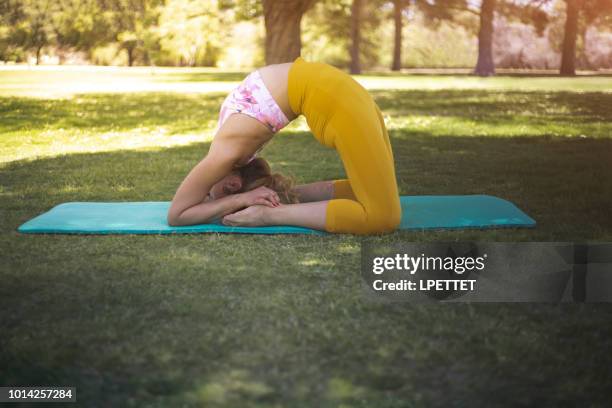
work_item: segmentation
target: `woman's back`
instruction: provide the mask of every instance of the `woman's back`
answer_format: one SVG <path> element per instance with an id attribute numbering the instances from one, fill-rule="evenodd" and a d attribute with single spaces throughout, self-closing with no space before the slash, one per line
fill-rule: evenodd
<path id="1" fill-rule="evenodd" d="M 294 120 L 297 116 L 291 109 L 288 96 L 288 73 L 293 63 L 285 63 L 270 65 L 258 69 L 264 84 L 289 121 Z"/>

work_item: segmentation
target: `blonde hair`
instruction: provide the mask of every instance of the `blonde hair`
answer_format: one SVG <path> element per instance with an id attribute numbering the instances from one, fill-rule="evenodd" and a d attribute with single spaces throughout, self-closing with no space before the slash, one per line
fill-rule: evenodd
<path id="1" fill-rule="evenodd" d="M 291 178 L 282 175 L 278 173 L 272 173 L 271 169 L 267 161 L 261 157 L 257 157 L 247 164 L 237 170 L 242 180 L 242 187 L 239 192 L 244 192 L 253 190 L 259 187 L 264 186 L 271 189 L 277 193 L 281 202 L 285 204 L 291 204 L 299 202 L 297 194 L 292 191 L 295 184 Z"/>

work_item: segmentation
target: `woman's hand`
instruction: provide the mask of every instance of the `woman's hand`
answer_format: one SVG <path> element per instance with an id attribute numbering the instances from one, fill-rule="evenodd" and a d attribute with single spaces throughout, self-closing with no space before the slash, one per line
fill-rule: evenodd
<path id="1" fill-rule="evenodd" d="M 262 205 L 270 207 L 276 207 L 280 205 L 280 200 L 277 193 L 271 189 L 264 186 L 262 186 L 255 189 L 241 194 L 243 201 L 244 206 L 249 207 L 258 205 Z"/>
<path id="2" fill-rule="evenodd" d="M 253 227 L 266 225 L 265 215 L 268 210 L 265 205 L 254 205 L 240 211 L 226 215 L 222 220 L 222 224 L 230 226 L 246 226 Z"/>

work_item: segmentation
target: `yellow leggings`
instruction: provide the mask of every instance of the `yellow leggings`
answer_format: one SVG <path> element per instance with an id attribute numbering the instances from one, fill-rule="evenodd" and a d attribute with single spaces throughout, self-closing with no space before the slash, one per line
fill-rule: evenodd
<path id="1" fill-rule="evenodd" d="M 329 201 L 326 214 L 326 231 L 340 233 L 368 234 L 390 232 L 398 227 L 401 217 L 401 208 L 394 167 L 394 158 L 385 124 L 379 109 L 367 91 L 347 74 L 328 65 L 319 63 L 309 63 L 298 57 L 289 73 L 289 101 L 294 112 L 304 114 L 311 129 L 319 142 L 336 149 L 343 163 L 348 179 L 334 180 L 334 198 Z"/>
<path id="2" fill-rule="evenodd" d="M 377 108 L 378 120 L 382 130 L 375 135 L 380 139 L 375 143 L 370 143 L 362 145 L 341 139 L 336 139 L 336 148 L 344 165 L 348 179 L 334 180 L 334 199 L 328 203 L 326 218 L 326 230 L 330 232 L 345 232 L 359 234 L 367 234 L 385 232 L 389 232 L 397 228 L 401 219 L 401 208 L 395 175 L 393 155 L 385 125 L 379 110 Z M 351 137 L 355 134 L 348 133 Z"/>

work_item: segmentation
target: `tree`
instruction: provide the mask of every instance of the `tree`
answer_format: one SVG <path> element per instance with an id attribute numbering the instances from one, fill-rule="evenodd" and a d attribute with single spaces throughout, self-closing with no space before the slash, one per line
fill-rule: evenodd
<path id="1" fill-rule="evenodd" d="M 278 63 L 291 62 L 300 55 L 301 47 L 301 22 L 303 14 L 318 0 L 263 0 L 263 13 L 266 32 L 265 47 L 265 59 L 267 64 L 274 64 Z"/>
<path id="2" fill-rule="evenodd" d="M 4 42 L 21 48 L 26 51 L 34 51 L 37 66 L 40 62 L 42 49 L 47 46 L 53 43 L 55 33 L 52 24 L 52 15 L 56 12 L 57 4 L 52 0 L 26 0 L 16 1 L 4 0 L 1 7 L 3 11 L 3 20 L 8 23 L 6 38 Z"/>
<path id="3" fill-rule="evenodd" d="M 581 0 L 566 0 L 566 17 L 562 50 L 562 56 L 560 70 L 560 74 L 571 76 L 575 75 L 576 45 L 576 41 L 578 29 L 578 25 L 579 11 L 581 7 Z"/>
<path id="4" fill-rule="evenodd" d="M 466 20 L 462 19 L 463 15 L 470 14 L 477 17 L 479 21 L 477 34 L 478 40 L 478 58 L 474 73 L 483 76 L 489 76 L 495 73 L 492 48 L 493 40 L 493 23 L 496 5 L 496 0 L 482 0 L 479 9 L 472 1 L 466 0 L 438 0 L 432 1 L 422 0 L 418 0 L 416 4 L 423 12 L 427 20 L 431 22 L 436 23 L 442 20 L 447 20 L 462 25 L 470 29 L 474 28 L 473 18 Z"/>
<path id="5" fill-rule="evenodd" d="M 471 20 L 460 21 L 460 14 L 452 11 L 463 11 L 478 17 L 479 21 L 478 28 L 478 54 L 477 63 L 474 70 L 475 75 L 488 76 L 495 74 L 495 66 L 493 58 L 493 50 L 494 20 L 496 13 L 510 19 L 519 20 L 525 23 L 533 24 L 538 32 L 542 32 L 547 22 L 547 15 L 541 8 L 551 0 L 482 0 L 479 8 L 475 7 L 473 2 L 469 0 L 437 0 L 431 4 L 425 0 L 422 6 L 429 18 L 436 20 L 445 19 L 464 25 L 468 28 L 473 24 Z"/>
<path id="6" fill-rule="evenodd" d="M 90 47 L 102 38 L 107 38 L 108 27 L 100 18 L 101 14 L 97 0 L 0 0 L 0 22 L 2 26 L 0 44 L 0 58 L 11 58 L 19 60 L 25 57 L 26 53 L 32 51 L 36 59 L 36 63 L 40 64 L 42 49 L 49 46 L 58 49 L 76 48 L 80 49 Z"/>
<path id="7" fill-rule="evenodd" d="M 608 31 L 612 30 L 612 0 L 583 0 L 582 19 L 582 25 L 579 20 L 579 33 L 581 41 L 580 51 L 576 56 L 585 68 L 591 68 L 591 63 L 588 59 L 586 47 L 586 36 L 588 28 L 592 27 L 602 31 Z M 612 62 L 612 55 L 609 54 L 611 58 L 609 66 Z"/>
<path id="8" fill-rule="evenodd" d="M 461 12 L 471 14 L 479 19 L 477 35 L 478 41 L 478 54 L 477 63 L 474 70 L 474 73 L 481 76 L 490 76 L 495 74 L 495 67 L 493 59 L 493 49 L 492 49 L 494 30 L 494 20 L 497 4 L 496 0 L 482 0 L 479 8 L 472 2 L 468 0 L 437 0 L 433 3 L 426 1 L 418 2 L 428 19 L 433 21 L 446 20 L 465 25 L 468 28 L 473 28 L 473 20 L 461 21 Z"/>
<path id="9" fill-rule="evenodd" d="M 495 67 L 493 59 L 492 42 L 493 44 L 493 24 L 496 0 L 482 0 L 482 3 L 480 11 L 480 26 L 478 36 L 478 58 L 474 73 L 481 76 L 489 76 L 495 74 Z"/>
<path id="10" fill-rule="evenodd" d="M 403 15 L 404 9 L 408 6 L 408 2 L 405 0 L 393 0 L 394 33 L 394 40 L 393 57 L 391 69 L 394 71 L 399 71 L 401 68 L 401 57 L 402 37 L 403 19 Z"/>
<path id="11" fill-rule="evenodd" d="M 350 71 L 351 74 L 361 74 L 360 51 L 360 45 L 361 35 L 360 31 L 362 8 L 362 0 L 353 0 L 351 8 L 351 35 L 350 58 L 351 56 Z"/>
<path id="12" fill-rule="evenodd" d="M 230 36 L 231 28 L 231 23 L 227 17 L 229 9 L 226 5 L 214 1 L 188 0 L 166 0 L 166 4 L 160 14 L 158 34 L 160 38 L 159 43 L 166 60 L 173 64 L 194 66 L 198 65 L 215 66 L 223 47 L 225 39 Z"/>
<path id="13" fill-rule="evenodd" d="M 165 3 L 165 0 L 97 0 L 105 11 L 107 16 L 111 16 L 111 25 L 108 30 L 113 42 L 117 42 L 121 49 L 125 50 L 128 58 L 128 65 L 131 66 L 135 63 L 139 53 L 144 61 L 149 60 L 147 50 L 144 46 L 145 40 L 149 35 L 149 30 L 153 27 L 157 25 L 159 16 L 159 6 Z"/>
<path id="14" fill-rule="evenodd" d="M 24 57 L 24 53 L 22 48 L 16 44 L 15 32 L 15 28 L 22 18 L 21 3 L 15 0 L 0 0 L 0 60 L 14 60 L 21 61 Z"/>
<path id="15" fill-rule="evenodd" d="M 585 45 L 586 29 L 591 25 L 602 24 L 609 24 L 612 16 L 612 0 L 565 0 L 566 6 L 566 15 L 562 47 L 562 54 L 560 70 L 560 75 L 572 76 L 576 75 L 577 40 L 579 32 L 582 40 L 581 49 L 581 53 L 583 65 L 588 65 L 585 52 Z"/>
<path id="16" fill-rule="evenodd" d="M 303 36 L 309 42 L 305 46 L 309 53 L 313 52 L 330 64 L 351 70 L 352 61 L 358 59 L 360 68 L 364 69 L 379 64 L 381 52 L 381 42 L 385 41 L 384 33 L 379 29 L 384 19 L 388 18 L 386 11 L 390 10 L 390 2 L 386 0 L 360 0 L 359 23 L 352 21 L 355 15 L 352 11 L 354 6 L 353 0 L 319 0 L 316 4 L 305 16 L 308 25 L 304 27 Z M 358 30 L 359 37 L 358 43 L 352 40 L 356 33 L 353 29 Z M 358 53 L 358 58 L 352 58 L 352 54 Z"/>
<path id="17" fill-rule="evenodd" d="M 55 36 L 54 46 L 62 64 L 64 52 L 71 50 L 89 51 L 94 47 L 114 40 L 111 29 L 113 20 L 108 13 L 105 13 L 102 6 L 98 0 L 56 0 L 57 5 L 57 9 L 51 18 Z"/>

